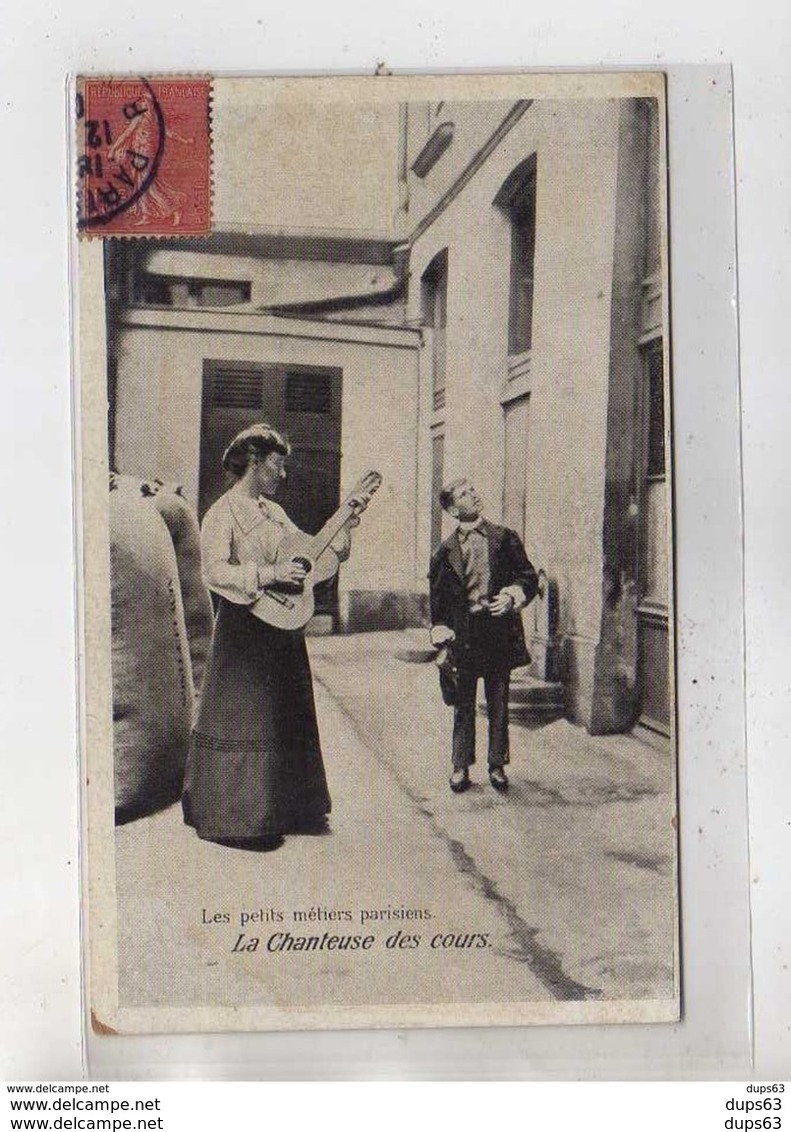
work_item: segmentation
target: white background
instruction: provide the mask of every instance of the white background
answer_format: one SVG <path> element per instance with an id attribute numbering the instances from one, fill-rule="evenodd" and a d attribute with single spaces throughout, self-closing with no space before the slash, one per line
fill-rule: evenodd
<path id="1" fill-rule="evenodd" d="M 789 375 L 786 360 L 791 267 L 791 110 L 791 10 L 786 0 L 757 0 L 748 6 L 669 0 L 660 6 L 558 0 L 538 8 L 491 0 L 483 4 L 446 0 L 381 7 L 344 0 L 331 4 L 193 3 L 177 6 L 142 0 L 128 6 L 82 2 L 72 9 L 8 0 L 0 16 L 0 128 L 2 291 L 0 338 L 3 408 L 0 418 L 3 676 L 0 687 L 4 772 L 0 803 L 4 836 L 0 997 L 0 1077 L 70 1079 L 81 1075 L 73 602 L 66 107 L 66 75 L 75 71 L 371 71 L 379 60 L 398 70 L 732 62 L 735 99 L 748 650 L 747 704 L 757 1076 L 791 1077 L 791 907 L 786 876 L 791 855 L 791 811 L 787 715 L 791 677 L 786 670 L 789 602 L 785 581 L 791 538 L 785 507 L 788 466 Z M 374 1058 L 347 1067 L 351 1076 L 378 1075 Z M 727 467 L 739 457 L 735 450 L 721 453 Z M 716 511 L 716 487 L 702 485 Z M 728 943 L 711 937 L 712 952 Z"/>

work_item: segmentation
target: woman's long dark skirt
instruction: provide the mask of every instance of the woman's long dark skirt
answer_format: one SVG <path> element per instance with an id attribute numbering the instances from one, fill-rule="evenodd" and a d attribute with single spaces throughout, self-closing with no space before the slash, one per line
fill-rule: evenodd
<path id="1" fill-rule="evenodd" d="M 254 840 L 317 827 L 331 808 L 320 746 L 309 663 L 302 631 L 281 631 L 260 621 L 244 607 L 220 599 L 196 724 L 192 735 L 182 802 L 184 818 L 204 840 Z"/>

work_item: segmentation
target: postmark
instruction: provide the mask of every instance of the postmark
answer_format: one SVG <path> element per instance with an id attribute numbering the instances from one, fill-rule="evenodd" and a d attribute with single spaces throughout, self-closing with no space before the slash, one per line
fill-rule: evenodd
<path id="1" fill-rule="evenodd" d="M 78 82 L 75 108 L 77 124 L 77 225 L 81 236 L 194 236 L 211 232 L 211 188 L 210 81 L 204 78 L 136 79 L 84 79 Z"/>

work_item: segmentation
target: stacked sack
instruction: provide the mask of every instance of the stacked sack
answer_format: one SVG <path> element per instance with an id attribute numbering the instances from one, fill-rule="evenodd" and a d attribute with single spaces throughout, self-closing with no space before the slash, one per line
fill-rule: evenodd
<path id="1" fill-rule="evenodd" d="M 116 821 L 124 822 L 173 804 L 180 797 L 195 701 L 206 660 L 212 629 L 212 605 L 201 575 L 198 521 L 176 486 L 113 473 L 110 478 L 110 514 L 113 716 Z"/>

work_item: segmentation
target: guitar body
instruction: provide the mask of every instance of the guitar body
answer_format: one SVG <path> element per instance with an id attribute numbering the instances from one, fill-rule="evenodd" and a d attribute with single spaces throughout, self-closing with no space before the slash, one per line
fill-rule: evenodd
<path id="1" fill-rule="evenodd" d="M 276 563 L 296 561 L 306 570 L 305 580 L 299 583 L 278 583 L 265 587 L 251 607 L 254 616 L 277 628 L 293 631 L 305 627 L 315 611 L 314 588 L 334 576 L 339 567 L 339 558 L 330 545 L 345 525 L 363 510 L 382 482 L 379 472 L 369 471 L 359 481 L 352 494 L 315 536 L 298 531 L 285 536 L 277 550 Z"/>
<path id="2" fill-rule="evenodd" d="M 275 563 L 297 560 L 308 570 L 305 580 L 298 585 L 283 583 L 266 587 L 251 608 L 251 612 L 260 619 L 277 628 L 288 630 L 296 630 L 304 627 L 315 613 L 314 587 L 333 577 L 339 568 L 339 560 L 333 549 L 327 549 L 315 560 L 311 558 L 313 537 L 300 532 L 296 532 L 285 537 L 279 546 Z"/>

